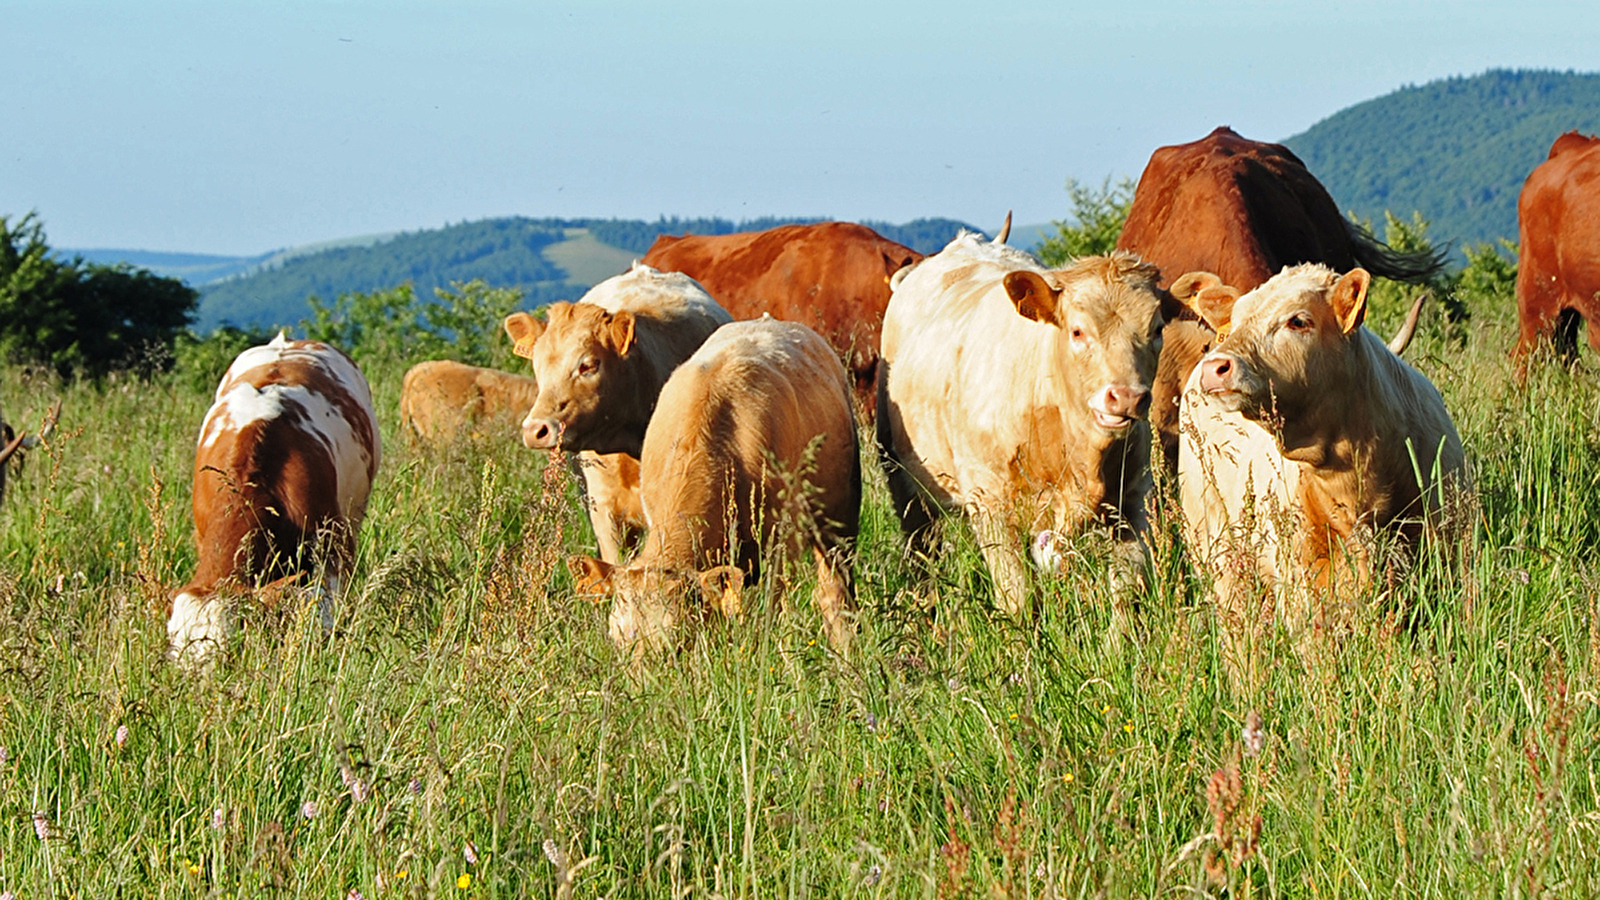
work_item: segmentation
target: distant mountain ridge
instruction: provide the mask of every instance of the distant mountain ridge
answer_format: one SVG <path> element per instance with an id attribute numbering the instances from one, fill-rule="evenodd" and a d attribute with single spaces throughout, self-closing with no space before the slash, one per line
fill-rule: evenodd
<path id="1" fill-rule="evenodd" d="M 660 218 L 654 222 L 638 220 L 506 217 L 459 223 L 435 229 L 349 238 L 248 257 L 110 250 L 66 250 L 61 253 L 108 264 L 125 263 L 184 280 L 203 293 L 196 327 L 203 332 L 224 324 L 252 327 L 291 325 L 309 315 L 308 296 L 328 301 L 346 292 L 379 290 L 409 281 L 421 297 L 459 281 L 481 279 L 494 286 L 521 288 L 529 307 L 562 299 L 576 299 L 595 283 L 625 270 L 662 233 L 722 234 L 816 221 L 820 218 L 766 218 L 738 221 L 716 218 Z M 885 236 L 926 253 L 936 252 L 961 229 L 978 230 L 973 226 L 953 219 L 932 218 L 903 223 L 865 222 Z"/>
<path id="2" fill-rule="evenodd" d="M 1372 221 L 1382 236 L 1385 209 L 1406 220 L 1417 210 L 1430 221 L 1430 237 L 1460 247 L 1501 239 L 1517 240 L 1516 200 L 1527 174 L 1546 157 L 1555 138 L 1567 131 L 1600 132 L 1600 74 L 1530 70 L 1492 70 L 1476 76 L 1448 78 L 1402 89 L 1337 112 L 1303 132 L 1281 141 L 1301 157 L 1342 208 Z"/>

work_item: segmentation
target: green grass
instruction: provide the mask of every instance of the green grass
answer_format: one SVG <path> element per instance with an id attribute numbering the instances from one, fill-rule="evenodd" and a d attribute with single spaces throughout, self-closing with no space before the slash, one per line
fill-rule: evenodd
<path id="1" fill-rule="evenodd" d="M 336 636 L 325 636 L 305 608 L 251 613 L 226 663 L 206 677 L 186 677 L 165 661 L 164 601 L 194 564 L 187 503 L 194 434 L 210 396 L 192 380 L 63 387 L 0 371 L 9 413 L 25 424 L 58 395 L 65 403 L 59 434 L 11 483 L 0 527 L 0 888 L 19 897 L 426 897 L 935 897 L 1579 897 L 1600 894 L 1596 705 L 1600 515 L 1600 383 L 1592 358 L 1575 373 L 1545 365 L 1518 389 L 1503 355 L 1513 336 L 1505 312 L 1482 316 L 1465 347 L 1426 329 L 1409 355 L 1438 382 L 1464 436 L 1479 492 L 1478 528 L 1468 545 L 1428 554 L 1388 597 L 1371 596 L 1349 631 L 1302 656 L 1293 638 L 1274 635 L 1258 689 L 1229 685 L 1203 583 L 1172 538 L 1174 509 L 1159 499 L 1151 541 L 1156 575 L 1123 628 L 1091 540 L 1068 576 L 1042 584 L 1040 615 L 1020 624 L 993 615 L 986 576 L 967 530 L 952 527 L 928 585 L 902 562 L 882 480 L 871 464 L 857 577 L 863 621 L 852 659 L 831 656 L 804 588 L 783 613 L 759 603 L 744 622 L 710 623 L 680 655 L 631 672 L 605 640 L 605 610 L 573 595 L 562 560 L 591 544 L 566 472 L 514 444 L 427 454 L 405 446 L 396 426 L 400 365 L 372 369 L 387 452 Z M 1240 728 L 1255 710 L 1265 736 L 1258 755 L 1249 755 Z"/>

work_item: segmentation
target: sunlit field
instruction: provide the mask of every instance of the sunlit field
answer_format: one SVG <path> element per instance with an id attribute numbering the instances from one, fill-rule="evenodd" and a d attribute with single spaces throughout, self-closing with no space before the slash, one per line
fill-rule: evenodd
<path id="1" fill-rule="evenodd" d="M 378 402 L 385 456 L 335 634 L 324 634 L 307 602 L 241 611 L 246 626 L 210 673 L 188 676 L 166 661 L 164 604 L 195 563 L 188 500 L 194 438 L 226 355 L 196 355 L 157 380 L 62 385 L 13 368 L 0 371 L 0 398 L 11 421 L 29 427 L 57 397 L 65 407 L 57 433 L 10 482 L 0 517 L 0 896 L 41 897 L 1219 897 L 1582 897 L 1600 895 L 1596 677 L 1600 672 L 1600 363 L 1585 348 L 1575 371 L 1545 359 L 1519 387 L 1506 357 L 1516 329 L 1509 295 L 1476 302 L 1466 326 L 1446 326 L 1436 305 L 1407 357 L 1437 382 L 1463 436 L 1479 497 L 1469 545 L 1429 550 L 1402 579 L 1378 580 L 1347 628 L 1318 639 L 1310 654 L 1282 633 L 1261 649 L 1261 683 L 1246 687 L 1227 677 L 1205 580 L 1178 543 L 1177 510 L 1161 484 L 1152 496 L 1151 583 L 1135 597 L 1114 597 L 1095 539 L 1082 540 L 1062 577 L 1039 580 L 1036 616 L 1017 622 L 994 614 L 987 574 L 964 522 L 950 522 L 929 578 L 905 561 L 870 439 L 863 450 L 868 487 L 856 573 L 861 626 L 850 658 L 832 655 L 803 582 L 782 611 L 757 599 L 742 622 L 709 621 L 678 654 L 632 670 L 605 638 L 605 609 L 574 593 L 564 560 L 594 546 L 567 468 L 520 446 L 510 428 L 437 452 L 408 446 L 397 424 L 403 358 L 364 360 Z M 1402 305 L 1398 293 L 1372 324 L 1387 337 Z"/>

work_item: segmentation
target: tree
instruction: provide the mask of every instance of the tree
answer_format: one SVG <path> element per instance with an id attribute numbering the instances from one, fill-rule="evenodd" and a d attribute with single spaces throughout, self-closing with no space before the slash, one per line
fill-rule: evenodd
<path id="1" fill-rule="evenodd" d="M 1135 183 L 1125 176 L 1113 185 L 1108 175 L 1098 189 L 1081 184 L 1074 178 L 1069 179 L 1066 186 L 1072 209 L 1072 221 L 1055 221 L 1057 235 L 1043 238 L 1034 250 L 1041 261 L 1052 267 L 1061 266 L 1079 257 L 1108 253 L 1114 248 L 1133 198 Z"/>
<path id="2" fill-rule="evenodd" d="M 63 377 L 81 376 L 97 379 L 114 370 L 160 368 L 170 361 L 173 341 L 189 322 L 198 302 L 198 294 L 180 281 L 130 267 L 87 264 L 79 257 L 66 262 L 52 256 L 38 218 L 31 212 L 14 223 L 0 215 L 0 354 L 11 362 L 47 364 Z"/>

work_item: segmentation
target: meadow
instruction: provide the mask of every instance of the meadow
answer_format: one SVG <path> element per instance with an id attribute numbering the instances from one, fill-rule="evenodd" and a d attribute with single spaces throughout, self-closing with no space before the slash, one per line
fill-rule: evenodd
<path id="1" fill-rule="evenodd" d="M 709 622 L 680 653 L 632 671 L 605 639 L 605 609 L 574 593 L 564 559 L 593 545 L 567 468 L 516 443 L 512 424 L 441 452 L 409 447 L 397 425 L 402 351 L 362 359 L 378 403 L 385 455 L 336 633 L 325 635 L 304 603 L 252 611 L 222 665 L 188 676 L 167 662 L 163 607 L 195 562 L 188 503 L 194 436 L 229 353 L 193 353 L 157 379 L 64 384 L 15 367 L 0 370 L 0 401 L 25 426 L 58 397 L 65 405 L 59 430 L 11 482 L 0 516 L 0 897 L 947 897 L 1579 897 L 1600 895 L 1597 678 L 1600 674 L 1600 365 L 1588 350 L 1571 370 L 1545 359 L 1520 386 L 1505 355 L 1515 335 L 1514 304 L 1504 285 L 1474 302 L 1465 326 L 1431 315 L 1407 357 L 1437 382 L 1462 434 L 1476 483 L 1475 527 L 1463 545 L 1432 548 L 1403 578 L 1377 583 L 1344 628 L 1303 654 L 1281 633 L 1263 647 L 1260 683 L 1241 687 L 1226 676 L 1205 580 L 1184 557 L 1168 485 L 1153 492 L 1152 576 L 1133 604 L 1113 596 L 1095 539 L 1080 541 L 1063 576 L 1039 579 L 1037 615 L 1018 622 L 994 614 L 987 576 L 965 524 L 953 523 L 927 582 L 906 562 L 870 441 L 862 449 L 869 484 L 856 565 L 861 627 L 850 658 L 831 655 L 803 584 L 783 611 L 758 601 L 742 622 Z M 1373 325 L 1387 336 L 1401 304 L 1396 299 Z"/>

